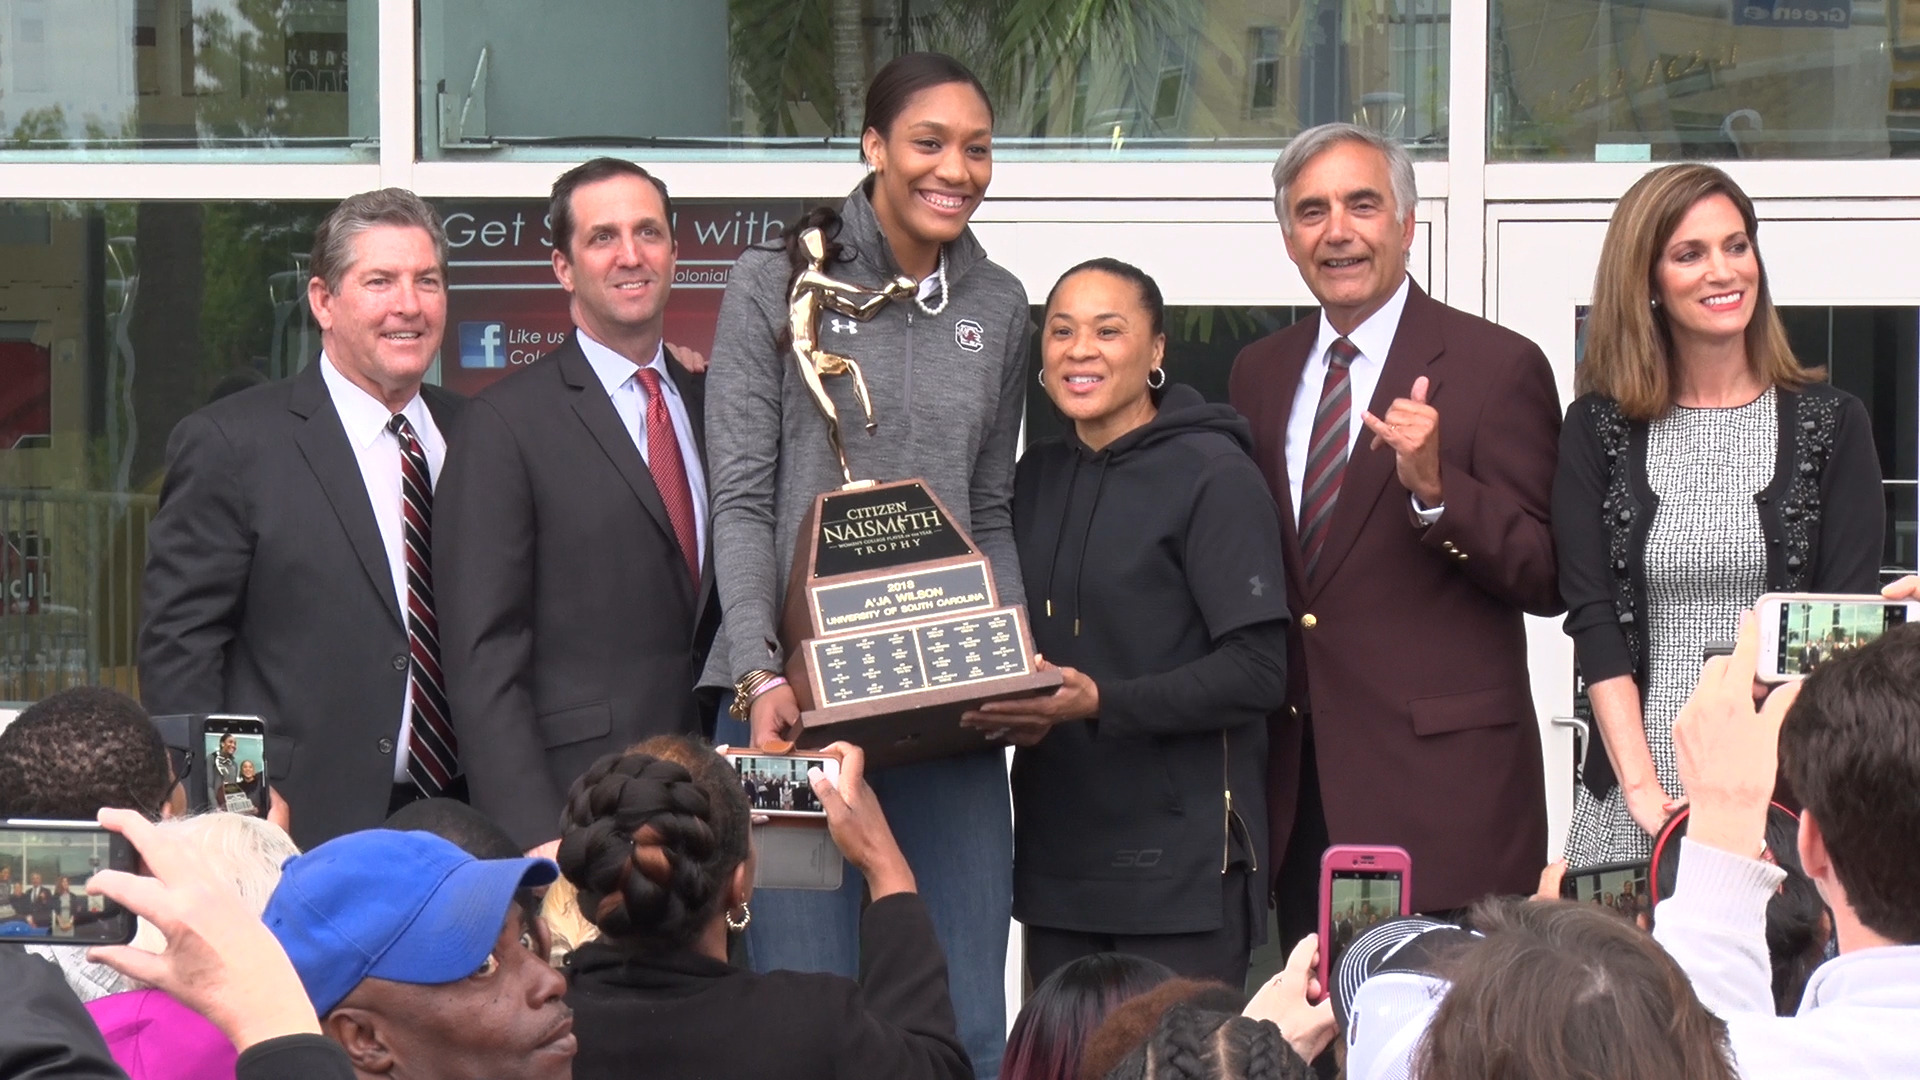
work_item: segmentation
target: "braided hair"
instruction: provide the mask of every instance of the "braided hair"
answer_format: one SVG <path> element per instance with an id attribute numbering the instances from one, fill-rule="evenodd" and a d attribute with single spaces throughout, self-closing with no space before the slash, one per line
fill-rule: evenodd
<path id="1" fill-rule="evenodd" d="M 1275 1024 L 1180 1003 L 1167 1010 L 1148 1042 L 1130 1055 L 1109 1074 L 1110 1080 L 1309 1080 L 1313 1070 L 1284 1041 Z"/>
<path id="2" fill-rule="evenodd" d="M 749 856 L 750 809 L 732 767 L 703 742 L 683 736 L 659 736 L 598 760 L 571 786 L 556 861 L 578 891 L 580 911 L 600 930 L 604 940 L 649 953 L 667 953 L 686 948 L 722 912 L 732 874 Z"/>

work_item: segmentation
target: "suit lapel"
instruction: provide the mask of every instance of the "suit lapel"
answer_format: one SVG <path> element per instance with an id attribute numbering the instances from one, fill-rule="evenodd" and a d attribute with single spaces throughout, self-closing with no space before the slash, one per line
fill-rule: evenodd
<path id="1" fill-rule="evenodd" d="M 296 443 L 316 477 L 371 582 L 397 626 L 401 624 L 399 603 L 394 590 L 392 572 L 360 467 L 318 367 L 326 361 L 317 358 L 295 377 L 288 408 L 306 421 L 296 433 Z"/>
<path id="2" fill-rule="evenodd" d="M 1289 574 L 1290 595 L 1300 597 L 1307 596 L 1297 525 L 1297 508 L 1293 506 L 1286 449 L 1288 428 L 1294 400 L 1299 391 L 1302 374 L 1315 340 L 1311 333 L 1296 342 L 1284 344 L 1266 384 L 1264 428 L 1277 434 L 1271 452 L 1276 464 L 1272 474 L 1278 478 L 1275 494 L 1280 505 L 1284 553 L 1283 562 Z"/>
<path id="3" fill-rule="evenodd" d="M 1374 436 L 1363 425 L 1351 448 L 1321 555 L 1320 574 L 1309 586 L 1309 599 L 1334 576 L 1380 499 L 1381 491 L 1396 472 L 1394 451 L 1385 445 L 1370 449 Z M 1417 285 L 1412 284 L 1385 365 L 1367 410 L 1382 417 L 1395 399 L 1410 395 L 1412 384 L 1442 352 L 1442 341 L 1431 314 L 1436 304 Z M 1395 507 L 1407 496 L 1399 492 Z M 1410 505 L 1403 509 L 1402 517 L 1411 513 Z"/>
<path id="4" fill-rule="evenodd" d="M 670 546 L 677 548 L 677 542 L 671 523 L 647 465 L 636 444 L 634 435 L 626 430 L 603 385 L 575 341 L 571 340 L 557 351 L 559 369 L 563 379 L 574 391 L 572 405 L 577 415 L 661 531 Z"/>

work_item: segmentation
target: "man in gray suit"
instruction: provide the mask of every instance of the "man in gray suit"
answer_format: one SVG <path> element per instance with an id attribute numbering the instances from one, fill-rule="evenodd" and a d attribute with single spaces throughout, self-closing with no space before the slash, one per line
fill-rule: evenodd
<path id="1" fill-rule="evenodd" d="M 446 243 L 437 214 L 409 191 L 388 189 L 352 196 L 316 229 L 308 299 L 322 331 L 321 357 L 294 376 L 223 397 L 181 420 L 169 439 L 167 476 L 149 535 L 138 665 L 143 702 L 153 714 L 227 712 L 261 715 L 267 723 L 266 758 L 271 780 L 292 807 L 293 838 L 305 849 L 341 833 L 378 826 L 395 805 L 423 795 L 459 794 L 462 778 L 441 688 L 430 564 L 431 494 L 461 398 L 421 382 L 440 347 L 446 312 Z"/>

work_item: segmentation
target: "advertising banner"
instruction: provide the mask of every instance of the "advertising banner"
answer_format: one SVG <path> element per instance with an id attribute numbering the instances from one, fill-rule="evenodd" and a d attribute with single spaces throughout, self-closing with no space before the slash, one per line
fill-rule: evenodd
<path id="1" fill-rule="evenodd" d="M 565 341 L 572 329 L 567 296 L 554 275 L 544 201 L 476 202 L 456 201 L 440 204 L 450 249 L 448 322 L 442 350 L 441 383 L 460 394 L 472 395 L 512 370 L 530 364 Z M 690 201 L 676 203 L 673 226 L 678 246 L 678 261 L 666 315 L 666 342 L 709 353 L 721 298 L 734 262 L 748 246 L 780 241 L 788 223 L 797 220 L 812 204 L 798 200 Z"/>

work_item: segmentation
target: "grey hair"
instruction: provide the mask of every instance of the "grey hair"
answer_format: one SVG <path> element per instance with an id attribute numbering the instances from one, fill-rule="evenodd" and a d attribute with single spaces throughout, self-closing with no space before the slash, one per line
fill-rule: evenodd
<path id="1" fill-rule="evenodd" d="M 156 826 L 193 850 L 213 876 L 235 887 L 248 911 L 261 914 L 281 877 L 284 862 L 301 852 L 280 826 L 244 813 L 208 812 L 188 817 L 162 820 Z M 140 919 L 133 946 L 157 954 L 165 948 L 165 938 L 146 919 Z"/>
<path id="2" fill-rule="evenodd" d="M 393 187 L 352 195 L 334 208 L 315 230 L 309 265 L 311 275 L 322 280 L 330 293 L 338 293 L 344 275 L 352 266 L 355 256 L 354 244 L 358 236 L 373 227 L 383 225 L 418 228 L 424 230 L 433 241 L 438 266 L 444 276 L 449 258 L 448 245 L 439 214 L 412 191 Z"/>
<path id="3" fill-rule="evenodd" d="M 1417 200 L 1416 182 L 1412 161 L 1400 143 L 1377 132 L 1349 123 L 1327 123 L 1312 128 L 1296 136 L 1281 153 L 1272 170 L 1275 212 L 1285 232 L 1291 233 L 1286 197 L 1287 189 L 1310 162 L 1327 150 L 1341 143 L 1357 142 L 1372 147 L 1383 155 L 1388 166 L 1396 219 L 1402 218 L 1415 207 Z"/>

